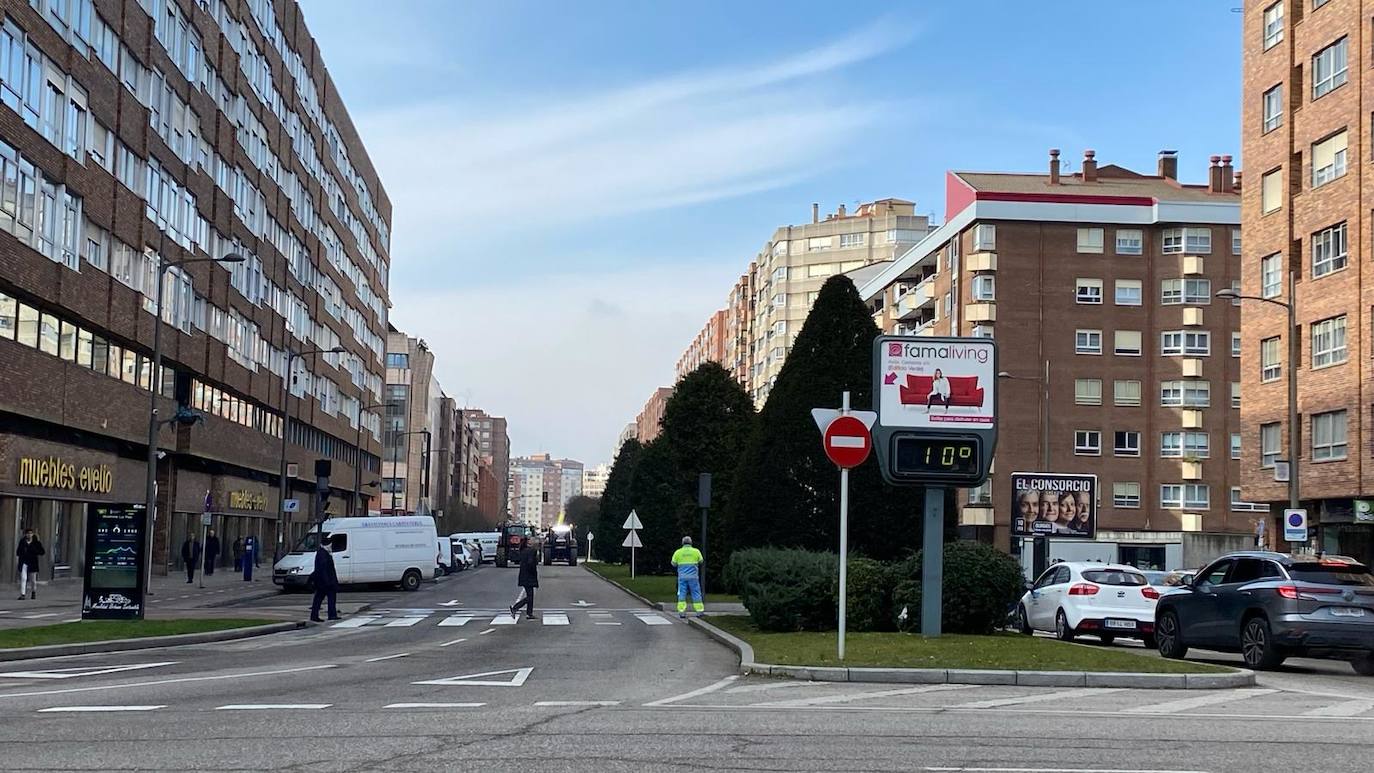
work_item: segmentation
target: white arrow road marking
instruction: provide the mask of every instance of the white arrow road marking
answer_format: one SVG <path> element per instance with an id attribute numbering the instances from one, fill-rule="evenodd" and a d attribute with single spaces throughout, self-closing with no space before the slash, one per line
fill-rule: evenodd
<path id="1" fill-rule="evenodd" d="M 830 446 L 837 448 L 864 448 L 867 444 L 866 438 L 854 436 L 835 436 L 830 439 Z"/>
<path id="2" fill-rule="evenodd" d="M 605 701 L 539 701 L 532 704 L 537 707 L 573 707 L 606 706 L 615 706 L 620 705 L 620 701 L 609 700 Z"/>
<path id="3" fill-rule="evenodd" d="M 177 663 L 174 661 L 105 667 L 79 667 L 0 673 L 0 678 L 52 679 L 56 680 L 87 676 L 91 676 L 172 665 Z"/>
<path id="4" fill-rule="evenodd" d="M 457 600 L 451 600 L 446 602 L 441 602 L 440 605 L 446 607 L 460 606 L 461 602 Z"/>
<path id="5" fill-rule="evenodd" d="M 215 710 L 319 710 L 330 707 L 333 704 L 230 704 L 217 707 Z"/>
<path id="6" fill-rule="evenodd" d="M 510 669 L 455 676 L 446 678 L 413 682 L 416 685 L 473 686 L 485 686 L 518 687 L 523 685 L 533 670 L 532 666 L 527 668 Z M 499 680 L 483 679 L 483 677 L 491 677 L 498 676 L 511 673 L 511 678 L 504 681 Z"/>
<path id="7" fill-rule="evenodd" d="M 409 709 L 452 708 L 480 708 L 487 704 L 478 702 L 436 703 L 415 702 L 417 703 L 399 703 L 389 704 L 383 707 L 385 709 Z"/>
<path id="8" fill-rule="evenodd" d="M 144 682 L 69 688 L 39 691 L 0 694 L 0 699 L 62 694 L 116 689 L 125 690 L 139 687 L 158 686 L 168 684 L 223 680 L 277 675 L 312 671 L 335 668 L 337 664 L 318 665 L 278 670 L 233 674 L 171 678 Z"/>
<path id="9" fill-rule="evenodd" d="M 442 620 L 437 624 L 441 627 L 445 627 L 462 626 L 474 619 L 470 616 L 462 615 L 452 615 Z"/>
<path id="10" fill-rule="evenodd" d="M 545 613 L 542 617 L 543 626 L 564 626 L 569 625 L 569 620 L 566 614 L 557 614 Z"/>
<path id="11" fill-rule="evenodd" d="M 573 606 L 584 607 L 595 606 L 595 604 L 584 600 L 580 600 L 573 602 Z"/>
<path id="12" fill-rule="evenodd" d="M 53 707 L 38 710 L 38 713 L 85 713 L 108 712 L 151 711 L 165 708 L 167 705 L 126 705 L 122 706 L 83 706 Z"/>
<path id="13" fill-rule="evenodd" d="M 370 663 L 402 658 L 409 656 L 412 653 L 400 653 L 396 654 L 371 658 L 364 661 L 366 663 Z"/>

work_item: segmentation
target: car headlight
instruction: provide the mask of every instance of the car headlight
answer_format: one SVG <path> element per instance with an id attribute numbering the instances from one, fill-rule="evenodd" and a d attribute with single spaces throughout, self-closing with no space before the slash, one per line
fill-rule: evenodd
<path id="1" fill-rule="evenodd" d="M 303 567 L 293 567 L 289 569 L 289 574 L 295 575 L 303 572 L 304 571 Z"/>

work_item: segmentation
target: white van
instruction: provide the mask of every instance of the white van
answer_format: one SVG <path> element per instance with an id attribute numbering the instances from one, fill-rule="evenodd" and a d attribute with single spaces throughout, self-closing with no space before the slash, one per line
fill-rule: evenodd
<path id="1" fill-rule="evenodd" d="M 494 560 L 499 539 L 499 531 L 489 531 L 487 532 L 468 532 L 451 534 L 449 539 L 463 541 L 476 541 L 481 548 L 483 564 Z"/>
<path id="2" fill-rule="evenodd" d="M 292 551 L 274 565 L 273 582 L 286 588 L 306 587 L 314 570 L 315 552 L 320 533 L 333 556 L 340 585 L 370 583 L 397 583 L 408 592 L 418 590 L 422 581 L 434 579 L 437 571 L 436 559 L 437 531 L 432 516 L 405 516 L 401 517 L 351 517 L 326 519 L 320 528 L 309 532 Z"/>

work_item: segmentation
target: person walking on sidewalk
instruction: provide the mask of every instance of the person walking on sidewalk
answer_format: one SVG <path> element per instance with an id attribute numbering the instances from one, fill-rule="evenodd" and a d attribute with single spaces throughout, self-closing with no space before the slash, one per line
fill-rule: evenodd
<path id="1" fill-rule="evenodd" d="M 521 555 L 519 567 L 518 584 L 522 590 L 522 594 L 515 605 L 510 608 L 512 617 L 516 616 L 521 607 L 525 607 L 527 611 L 527 619 L 534 619 L 534 605 L 535 589 L 539 586 L 538 575 L 539 556 L 540 552 L 532 543 L 528 541 Z"/>
<path id="2" fill-rule="evenodd" d="M 27 591 L 30 599 L 36 599 L 37 580 L 39 571 L 39 558 L 45 554 L 45 548 L 36 536 L 34 530 L 30 528 L 25 530 L 23 537 L 17 546 L 16 555 L 18 560 L 20 589 L 18 599 L 23 600 Z"/>
<path id="3" fill-rule="evenodd" d="M 316 548 L 314 570 L 310 578 L 315 588 L 310 617 L 311 622 L 324 622 L 319 616 L 321 604 L 327 597 L 328 620 L 336 620 L 341 619 L 336 608 L 338 581 L 335 565 L 330 551 L 322 541 Z"/>
<path id="4" fill-rule="evenodd" d="M 677 609 L 680 618 L 686 618 L 687 597 L 690 592 L 695 613 L 699 617 L 705 617 L 705 613 L 700 580 L 700 567 L 704 560 L 700 551 L 692 545 L 691 537 L 685 536 L 682 541 L 682 545 L 672 556 L 671 563 L 677 570 L 678 583 L 677 588 Z"/>
<path id="5" fill-rule="evenodd" d="M 221 553 L 220 540 L 216 535 L 214 530 L 210 528 L 205 545 L 205 565 L 204 570 L 206 576 L 211 576 L 214 572 L 216 562 Z"/>
<path id="6" fill-rule="evenodd" d="M 181 550 L 181 556 L 185 565 L 188 585 L 193 582 L 196 569 L 202 555 L 202 546 L 196 534 L 192 533 L 183 543 Z"/>

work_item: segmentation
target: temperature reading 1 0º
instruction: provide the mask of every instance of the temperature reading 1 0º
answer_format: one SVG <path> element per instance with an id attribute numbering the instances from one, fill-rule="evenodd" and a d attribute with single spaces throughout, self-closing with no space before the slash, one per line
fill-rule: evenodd
<path id="1" fill-rule="evenodd" d="M 956 477 L 973 475 L 977 472 L 980 462 L 980 447 L 978 438 L 939 436 L 901 436 L 895 439 L 894 467 L 901 475 L 917 475 L 941 477 Z"/>
<path id="2" fill-rule="evenodd" d="M 933 445 L 926 446 L 924 463 L 928 465 L 935 464 L 944 467 L 954 467 L 956 459 L 960 462 L 967 462 L 973 458 L 973 450 L 969 445 L 963 444 L 957 445 L 941 444 L 939 446 Z M 938 455 L 938 459 L 934 458 Z"/>

